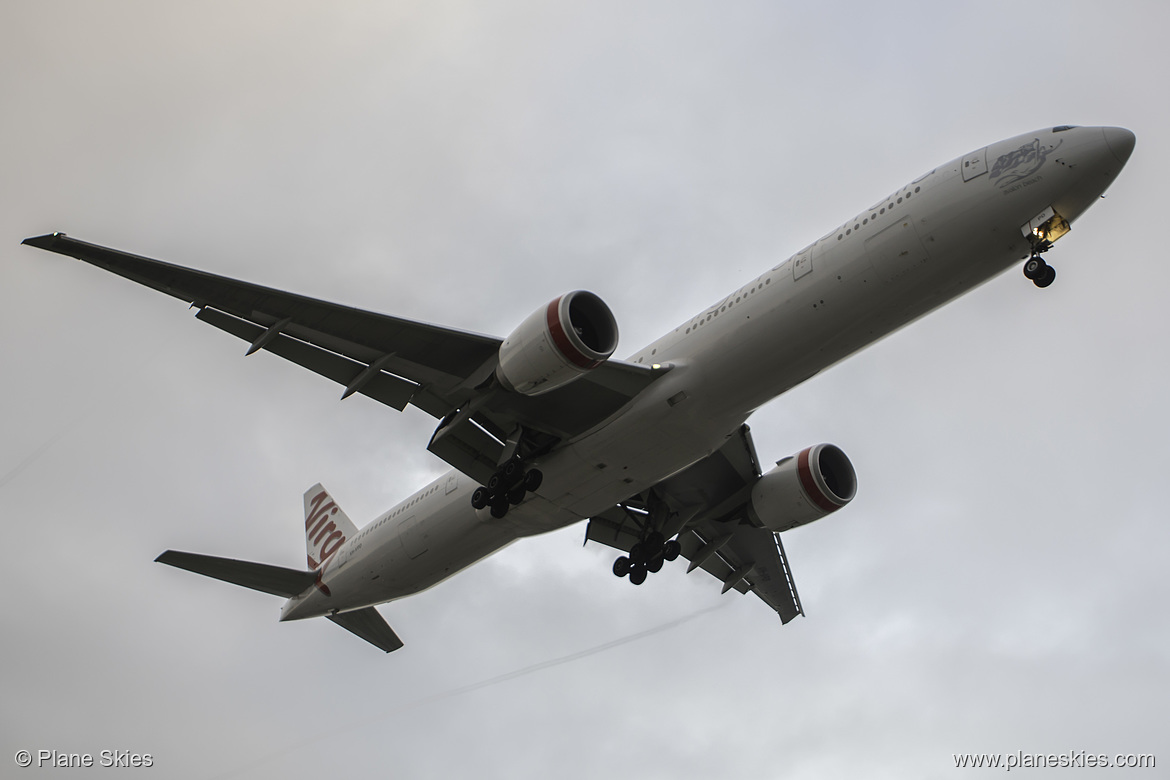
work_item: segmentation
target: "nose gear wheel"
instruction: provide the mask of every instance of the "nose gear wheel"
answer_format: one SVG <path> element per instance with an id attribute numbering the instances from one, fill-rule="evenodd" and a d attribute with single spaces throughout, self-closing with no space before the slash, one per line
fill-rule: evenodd
<path id="1" fill-rule="evenodd" d="M 1056 272 L 1054 268 L 1046 263 L 1038 254 L 1031 256 L 1025 263 L 1023 269 L 1024 276 L 1032 281 L 1038 288 L 1045 288 L 1053 283 L 1056 277 Z"/>

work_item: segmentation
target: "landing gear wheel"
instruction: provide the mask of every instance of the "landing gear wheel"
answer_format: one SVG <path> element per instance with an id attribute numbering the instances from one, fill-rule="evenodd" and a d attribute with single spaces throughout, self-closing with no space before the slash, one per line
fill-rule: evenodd
<path id="1" fill-rule="evenodd" d="M 516 505 L 522 502 L 526 495 L 526 491 L 522 485 L 512 489 L 512 490 L 507 493 L 507 500 L 509 504 Z"/>
<path id="2" fill-rule="evenodd" d="M 639 542 L 634 544 L 629 551 L 630 560 L 636 565 L 641 565 L 645 563 L 649 556 L 643 543 Z"/>
<path id="3" fill-rule="evenodd" d="M 1035 285 L 1040 288 L 1046 288 L 1052 284 L 1056 277 L 1056 272 L 1055 268 L 1046 265 L 1044 274 L 1041 276 L 1033 280 Z"/>
<path id="4" fill-rule="evenodd" d="M 492 518 L 501 519 L 507 514 L 509 506 L 506 496 L 492 501 L 490 511 Z"/>
<path id="5" fill-rule="evenodd" d="M 524 478 L 524 487 L 529 492 L 534 492 L 541 486 L 543 479 L 543 473 L 538 469 L 531 469 L 526 474 Z"/>
<path id="6" fill-rule="evenodd" d="M 482 509 L 488 505 L 490 498 L 490 494 L 486 487 L 480 486 L 473 493 L 471 500 L 472 506 L 476 509 Z"/>
<path id="7" fill-rule="evenodd" d="M 500 474 L 496 473 L 490 477 L 487 483 L 487 488 L 489 491 L 494 492 L 500 487 L 502 480 Z"/>
<path id="8" fill-rule="evenodd" d="M 635 566 L 630 569 L 628 575 L 631 582 L 635 585 L 640 585 L 645 582 L 647 575 L 647 570 L 642 566 Z"/>
<path id="9" fill-rule="evenodd" d="M 662 556 L 656 556 L 651 558 L 646 565 L 646 569 L 651 573 L 657 573 L 663 568 L 664 561 Z"/>
<path id="10" fill-rule="evenodd" d="M 1026 262 L 1023 268 L 1023 272 L 1026 278 L 1035 281 L 1042 278 L 1049 267 L 1041 257 L 1037 256 L 1032 256 Z"/>
<path id="11" fill-rule="evenodd" d="M 681 544 L 676 540 L 669 540 L 664 546 L 663 557 L 666 561 L 673 561 L 681 554 Z"/>
<path id="12" fill-rule="evenodd" d="M 511 481 L 516 474 L 519 468 L 519 464 L 514 460 L 509 460 L 504 465 L 501 470 L 504 480 Z"/>
<path id="13" fill-rule="evenodd" d="M 631 561 L 625 556 L 621 556 L 616 559 L 613 565 L 613 571 L 614 575 L 620 578 L 628 575 L 631 570 Z"/>
<path id="14" fill-rule="evenodd" d="M 665 541 L 664 535 L 659 532 L 655 531 L 649 534 L 645 540 L 644 545 L 648 551 L 652 554 L 656 553 L 661 550 Z"/>

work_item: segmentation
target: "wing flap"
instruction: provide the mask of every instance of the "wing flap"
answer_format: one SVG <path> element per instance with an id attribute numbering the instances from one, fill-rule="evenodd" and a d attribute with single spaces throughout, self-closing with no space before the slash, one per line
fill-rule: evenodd
<path id="1" fill-rule="evenodd" d="M 277 334 L 261 348 L 348 387 L 373 367 L 282 334 Z M 412 399 L 419 385 L 379 370 L 367 377 L 355 391 L 401 411 Z M 267 329 L 206 306 L 196 314 L 196 318 L 254 344 L 266 333 Z"/>
<path id="2" fill-rule="evenodd" d="M 733 572 L 751 570 L 744 578 L 737 581 L 733 586 L 742 593 L 751 591 L 778 613 L 784 624 L 802 612 L 797 594 L 778 535 L 769 530 L 745 525 L 737 525 L 730 539 L 719 551 L 716 557 L 722 560 L 724 567 L 714 574 L 725 582 Z"/>
<path id="3" fill-rule="evenodd" d="M 547 393 L 535 396 L 525 396 L 514 393 L 500 394 L 483 412 L 496 420 L 513 420 L 521 424 L 550 434 L 562 439 L 572 438 L 612 416 L 634 397 L 668 371 L 668 367 L 654 369 L 614 360 L 609 360 L 572 382 Z M 506 431 L 509 425 L 501 425 Z"/>
<path id="4" fill-rule="evenodd" d="M 641 528 L 633 520 L 622 506 L 614 505 L 601 514 L 590 518 L 586 530 L 586 541 L 595 541 L 627 553 L 641 537 Z"/>
<path id="5" fill-rule="evenodd" d="M 486 484 L 498 468 L 504 448 L 503 444 L 468 418 L 461 421 L 441 424 L 428 444 L 427 449 L 463 473 L 482 484 Z"/>

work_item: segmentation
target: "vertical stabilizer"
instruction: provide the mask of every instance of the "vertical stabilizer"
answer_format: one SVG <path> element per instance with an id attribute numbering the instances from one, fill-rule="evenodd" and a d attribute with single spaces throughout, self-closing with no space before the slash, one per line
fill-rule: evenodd
<path id="1" fill-rule="evenodd" d="M 351 521 L 322 486 L 317 483 L 304 494 L 304 505 L 307 558 L 309 569 L 317 569 L 324 565 L 348 539 L 355 536 L 357 529 Z"/>

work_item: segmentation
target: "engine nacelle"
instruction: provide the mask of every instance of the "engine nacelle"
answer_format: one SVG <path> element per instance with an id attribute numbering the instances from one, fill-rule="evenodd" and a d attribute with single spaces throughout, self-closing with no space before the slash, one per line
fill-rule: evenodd
<path id="1" fill-rule="evenodd" d="M 529 396 L 538 395 L 564 385 L 591 370 L 610 357 L 617 347 L 618 329 L 614 315 L 600 297 L 588 291 L 574 291 L 557 298 L 528 317 L 505 339 L 499 350 L 499 364 L 495 375 L 507 389 Z"/>
<path id="2" fill-rule="evenodd" d="M 777 466 L 762 476 L 753 487 L 748 508 L 752 521 L 773 531 L 783 531 L 809 523 L 835 511 L 850 502 L 856 494 L 856 472 L 842 449 L 830 444 L 820 444 L 805 449 L 796 455 L 777 462 Z"/>

